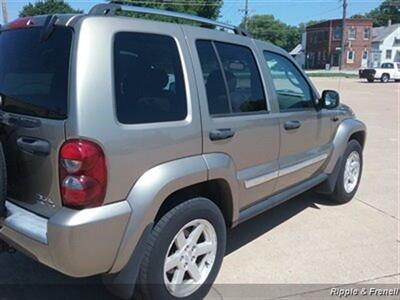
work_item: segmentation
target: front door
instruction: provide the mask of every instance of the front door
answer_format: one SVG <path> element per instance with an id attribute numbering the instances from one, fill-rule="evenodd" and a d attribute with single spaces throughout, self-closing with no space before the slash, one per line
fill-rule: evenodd
<path id="1" fill-rule="evenodd" d="M 315 174 L 326 160 L 331 149 L 332 117 L 332 113 L 325 110 L 317 111 L 314 104 L 315 94 L 309 83 L 293 62 L 283 55 L 273 52 L 265 51 L 264 55 L 274 83 L 276 94 L 276 98 L 279 104 L 280 116 L 280 125 L 281 137 L 279 162 L 280 168 L 276 191 L 279 191 L 308 179 Z"/>
<path id="2" fill-rule="evenodd" d="M 204 154 L 213 153 L 222 153 L 230 157 L 236 170 L 236 177 L 239 184 L 239 196 L 241 209 L 247 207 L 273 193 L 277 177 L 279 150 L 279 121 L 276 114 L 271 114 L 267 100 L 268 98 L 264 75 L 265 66 L 259 64 L 261 58 L 256 59 L 258 54 L 250 40 L 240 36 L 231 36 L 215 31 L 206 32 L 195 28 L 184 28 L 191 48 L 198 85 L 203 129 L 203 150 Z"/>
<path id="3" fill-rule="evenodd" d="M 362 54 L 362 58 L 361 65 L 362 68 L 367 68 L 368 66 L 368 61 L 369 55 L 368 50 L 364 50 Z"/>

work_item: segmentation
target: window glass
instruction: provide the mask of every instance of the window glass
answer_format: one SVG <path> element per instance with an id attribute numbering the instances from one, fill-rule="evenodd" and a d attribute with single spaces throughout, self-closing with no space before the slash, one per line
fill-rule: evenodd
<path id="1" fill-rule="evenodd" d="M 386 69 L 393 69 L 394 68 L 394 64 L 390 63 L 383 63 L 381 67 L 381 68 Z"/>
<path id="2" fill-rule="evenodd" d="M 229 92 L 232 111 L 234 113 L 249 112 L 262 111 L 266 111 L 266 100 L 260 75 L 255 59 L 250 49 L 245 47 L 217 42 L 215 44 L 223 66 Z"/>
<path id="3" fill-rule="evenodd" d="M 334 27 L 333 36 L 333 40 L 340 40 L 342 35 L 342 28 L 340 27 L 336 27 L 335 29 Z"/>
<path id="4" fill-rule="evenodd" d="M 349 31 L 349 39 L 351 40 L 355 40 L 356 38 L 356 28 L 352 27 L 354 28 L 350 28 Z"/>
<path id="5" fill-rule="evenodd" d="M 227 114 L 231 111 L 225 83 L 221 69 L 215 52 L 212 43 L 209 41 L 205 41 L 201 40 L 197 42 L 197 48 L 203 73 L 204 81 L 206 89 L 208 101 L 209 111 L 211 115 L 220 114 Z"/>
<path id="6" fill-rule="evenodd" d="M 173 38 L 154 34 L 132 33 L 121 32 L 116 34 L 114 48 L 116 103 L 117 117 L 120 122 L 126 124 L 154 123 L 159 122 L 176 121 L 185 119 L 187 115 L 187 107 L 186 94 L 182 67 L 177 46 Z"/>
<path id="7" fill-rule="evenodd" d="M 209 111 L 211 115 L 224 114 L 233 113 L 231 114 L 263 111 L 267 111 L 266 100 L 260 75 L 253 55 L 250 49 L 240 46 L 216 42 L 214 43 L 217 53 L 214 49 L 213 42 L 201 40 L 197 42 L 197 48 L 203 73 L 208 99 Z"/>
<path id="8" fill-rule="evenodd" d="M 365 40 L 369 40 L 370 38 L 370 28 L 366 27 L 365 29 L 364 27 L 364 38 Z"/>
<path id="9" fill-rule="evenodd" d="M 386 50 L 386 59 L 391 59 L 392 57 L 392 50 Z"/>
<path id="10" fill-rule="evenodd" d="M 41 37 L 42 27 L 37 27 L 0 32 L 0 92 L 3 100 L 2 109 L 6 111 L 40 117 L 55 119 L 64 119 L 67 117 L 68 97 L 68 85 L 70 53 L 73 34 L 71 29 L 56 27 L 50 37 L 46 41 L 41 41 Z"/>
<path id="11" fill-rule="evenodd" d="M 311 88 L 295 65 L 285 57 L 271 52 L 264 52 L 264 55 L 273 80 L 273 82 L 278 98 L 280 110 L 292 110 L 309 108 L 313 107 Z"/>

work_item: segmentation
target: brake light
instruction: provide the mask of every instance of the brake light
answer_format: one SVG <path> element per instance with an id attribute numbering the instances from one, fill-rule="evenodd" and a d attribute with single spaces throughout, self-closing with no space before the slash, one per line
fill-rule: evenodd
<path id="1" fill-rule="evenodd" d="M 102 149 L 96 144 L 92 142 L 84 140 L 68 140 L 62 147 L 60 151 L 59 163 L 60 177 L 60 183 L 63 205 L 75 208 L 88 208 L 101 206 L 104 201 L 107 185 L 107 172 L 105 155 Z"/>
<path id="2" fill-rule="evenodd" d="M 19 18 L 9 23 L 8 26 L 9 29 L 16 29 L 28 27 L 28 26 L 33 25 L 33 23 L 31 17 L 22 17 L 24 18 Z"/>

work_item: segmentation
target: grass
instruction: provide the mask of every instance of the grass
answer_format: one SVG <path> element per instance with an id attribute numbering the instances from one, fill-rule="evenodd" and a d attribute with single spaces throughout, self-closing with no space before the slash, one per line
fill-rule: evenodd
<path id="1" fill-rule="evenodd" d="M 353 74 L 337 72 L 306 72 L 309 77 L 325 77 L 330 78 L 334 77 L 353 78 L 357 78 L 359 77 L 358 74 Z"/>

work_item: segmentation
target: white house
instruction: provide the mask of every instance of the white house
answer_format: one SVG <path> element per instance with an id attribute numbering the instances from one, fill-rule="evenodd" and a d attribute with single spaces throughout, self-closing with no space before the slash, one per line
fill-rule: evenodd
<path id="1" fill-rule="evenodd" d="M 372 48 L 371 59 L 370 63 L 371 67 L 379 67 L 382 63 L 387 62 L 400 62 L 400 24 L 390 24 L 389 22 L 388 26 L 373 28 L 372 35 Z"/>
<path id="2" fill-rule="evenodd" d="M 305 31 L 302 35 L 302 43 L 297 45 L 289 54 L 294 58 L 301 68 L 305 69 L 306 53 L 306 33 Z"/>

